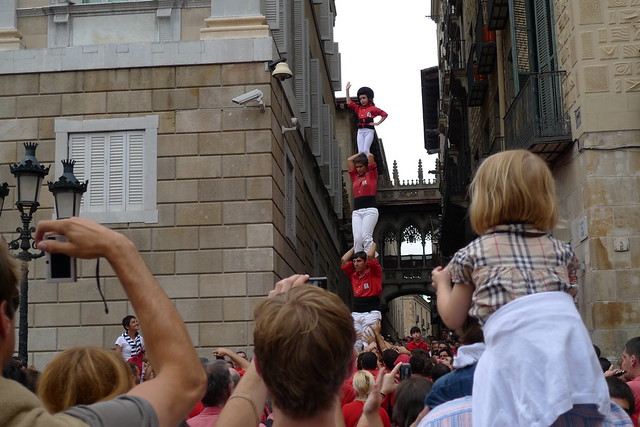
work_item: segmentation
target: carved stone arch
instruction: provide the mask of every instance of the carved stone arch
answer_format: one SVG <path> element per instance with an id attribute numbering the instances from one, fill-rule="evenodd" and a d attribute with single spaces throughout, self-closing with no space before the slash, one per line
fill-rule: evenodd
<path id="1" fill-rule="evenodd" d="M 398 268 L 398 260 L 400 248 L 400 237 L 398 232 L 389 225 L 382 233 L 382 249 L 381 253 L 383 258 L 382 263 L 384 268 Z"/>
<path id="2" fill-rule="evenodd" d="M 413 221 L 408 221 L 403 227 L 401 233 L 401 242 L 414 243 L 419 243 L 424 244 L 423 236 L 418 227 Z"/>

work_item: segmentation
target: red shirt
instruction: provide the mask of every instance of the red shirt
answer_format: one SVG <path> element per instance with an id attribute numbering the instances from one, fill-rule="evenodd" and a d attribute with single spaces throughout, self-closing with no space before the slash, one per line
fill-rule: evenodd
<path id="1" fill-rule="evenodd" d="M 343 415 L 346 427 L 356 427 L 361 416 L 363 412 L 364 401 L 355 400 L 352 402 L 347 404 L 342 407 Z M 379 412 L 382 422 L 385 427 L 390 427 L 391 425 L 387 412 L 382 408 L 379 408 Z"/>
<path id="2" fill-rule="evenodd" d="M 413 340 L 410 341 L 410 342 L 405 345 L 405 347 L 408 351 L 412 351 L 419 348 L 422 349 L 426 350 L 427 352 L 429 351 L 429 347 L 425 342 L 421 340 L 417 343 Z"/>
<path id="3" fill-rule="evenodd" d="M 376 258 L 372 261 L 366 261 L 366 263 L 369 268 L 360 275 L 356 272 L 352 262 L 342 265 L 342 268 L 346 275 L 350 278 L 354 297 L 358 298 L 363 297 L 380 296 L 382 292 L 382 269 Z"/>
<path id="4" fill-rule="evenodd" d="M 370 103 L 366 106 L 362 106 L 352 101 L 346 106 L 355 112 L 358 117 L 358 127 L 360 128 L 368 126 L 371 127 L 370 123 L 372 123 L 374 118 L 379 116 L 383 117 L 387 117 L 388 115 L 386 112 Z"/>
<path id="5" fill-rule="evenodd" d="M 632 414 L 631 419 L 635 427 L 637 427 L 640 413 L 640 377 L 636 377 L 636 378 L 626 383 L 631 389 L 634 396 L 635 406 L 635 412 Z"/>
<path id="6" fill-rule="evenodd" d="M 377 186 L 378 176 L 377 165 L 375 162 L 368 165 L 368 171 L 362 176 L 359 177 L 355 169 L 349 170 L 349 174 L 353 184 L 353 197 L 356 198 L 364 196 L 375 196 L 377 191 Z"/>

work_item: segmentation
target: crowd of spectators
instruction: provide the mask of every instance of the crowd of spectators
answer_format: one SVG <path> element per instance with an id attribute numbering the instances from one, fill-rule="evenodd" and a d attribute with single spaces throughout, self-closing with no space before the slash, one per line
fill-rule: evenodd
<path id="1" fill-rule="evenodd" d="M 132 243 L 122 235 L 90 221 L 76 218 L 58 221 L 41 221 L 35 234 L 40 249 L 82 258 L 105 257 L 110 263 L 138 315 L 123 319 L 124 332 L 119 351 L 80 346 L 58 354 L 41 373 L 12 357 L 15 344 L 15 315 L 20 273 L 18 261 L 9 255 L 6 244 L 0 244 L 0 362 L 4 368 L 0 386 L 0 426 L 225 426 L 345 426 L 349 427 L 471 425 L 474 372 L 484 349 L 482 330 L 477 320 L 470 318 L 452 334 L 446 333 L 442 338 L 422 337 L 421 329 L 413 328 L 403 342 L 392 342 L 382 336 L 379 322 L 363 334 L 363 349 L 359 354 L 353 349 L 357 334 L 350 309 L 334 294 L 306 284 L 308 275 L 295 275 L 281 280 L 255 310 L 254 349 L 250 359 L 246 352 L 220 348 L 212 352 L 213 361 L 198 357 L 176 308 L 161 290 Z M 640 408 L 640 337 L 629 340 L 621 351 L 619 362 L 602 367 L 611 398 L 609 413 L 598 418 L 598 425 L 637 425 Z M 569 416 L 559 418 L 555 425 L 570 425 L 594 414 L 590 405 L 579 405 Z M 68 243 L 42 239 L 49 232 L 66 235 Z M 579 357 L 602 359 L 596 352 Z M 144 341 L 139 330 L 144 330 Z"/>

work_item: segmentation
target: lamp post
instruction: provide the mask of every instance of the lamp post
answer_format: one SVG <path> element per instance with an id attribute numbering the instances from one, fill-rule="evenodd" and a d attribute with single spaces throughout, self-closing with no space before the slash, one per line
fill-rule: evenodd
<path id="1" fill-rule="evenodd" d="M 20 163 L 10 165 L 10 171 L 16 177 L 18 198 L 16 202 L 21 217 L 22 227 L 18 227 L 16 231 L 20 236 L 8 243 L 11 250 L 19 250 L 16 257 L 22 261 L 22 277 L 20 285 L 20 298 L 19 309 L 20 313 L 19 326 L 19 339 L 18 356 L 23 364 L 27 365 L 28 317 L 28 269 L 27 262 L 39 258 L 45 254 L 41 251 L 31 253 L 30 249 L 37 250 L 32 234 L 35 230 L 30 224 L 39 206 L 39 197 L 42 181 L 49 171 L 49 167 L 45 167 L 40 164 L 35 156 L 35 153 L 38 143 L 25 143 L 25 156 Z"/>
<path id="2" fill-rule="evenodd" d="M 78 216 L 83 193 L 87 191 L 88 180 L 83 183 L 78 180 L 73 173 L 73 169 L 75 164 L 75 160 L 62 160 L 63 170 L 63 174 L 55 183 L 48 182 L 49 191 L 52 192 L 55 200 L 55 210 L 58 219 L 67 218 Z"/>

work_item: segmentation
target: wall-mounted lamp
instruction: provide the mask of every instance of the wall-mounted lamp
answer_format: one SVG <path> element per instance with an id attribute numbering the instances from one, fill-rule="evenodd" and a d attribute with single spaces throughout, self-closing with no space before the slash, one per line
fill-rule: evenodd
<path id="1" fill-rule="evenodd" d="M 268 70 L 272 71 L 272 77 L 283 81 L 292 77 L 293 75 L 291 70 L 286 62 L 286 58 L 282 58 L 277 60 L 268 62 L 267 65 Z"/>
<path id="2" fill-rule="evenodd" d="M 285 134 L 286 132 L 293 131 L 297 130 L 298 128 L 299 121 L 298 120 L 296 117 L 292 117 L 291 120 L 293 127 L 289 127 L 281 126 L 282 132 L 282 134 Z"/>

